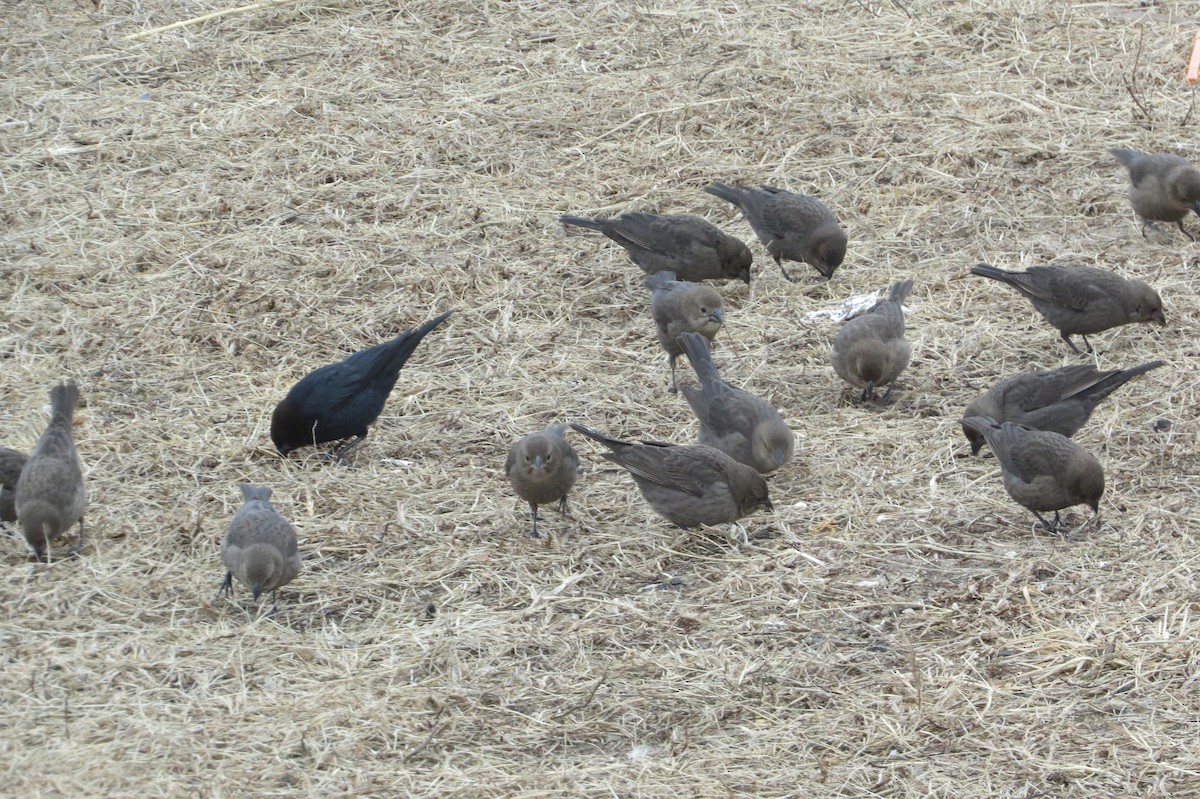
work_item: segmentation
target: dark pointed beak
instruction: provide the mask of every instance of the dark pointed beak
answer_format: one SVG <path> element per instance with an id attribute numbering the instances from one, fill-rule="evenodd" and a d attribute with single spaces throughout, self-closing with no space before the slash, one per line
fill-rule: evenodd
<path id="1" fill-rule="evenodd" d="M 535 471 L 541 471 L 544 466 L 544 461 L 542 455 L 536 455 L 533 462 L 533 467 Z"/>
<path id="2" fill-rule="evenodd" d="M 740 274 L 740 278 L 746 285 L 750 285 L 751 281 L 751 274 L 749 269 L 743 270 Z"/>
<path id="3" fill-rule="evenodd" d="M 723 324 L 723 320 L 724 316 L 722 309 L 717 309 L 712 312 L 709 316 L 709 320 L 714 322 L 718 324 Z"/>
<path id="4" fill-rule="evenodd" d="M 786 455 L 784 451 L 780 449 L 776 449 L 773 454 L 773 458 L 775 463 L 777 467 L 781 467 L 784 463 L 786 459 Z"/>
<path id="5" fill-rule="evenodd" d="M 256 602 L 258 600 L 263 590 L 261 584 L 256 584 L 252 586 L 251 590 L 253 598 Z"/>
<path id="6" fill-rule="evenodd" d="M 1162 310 L 1157 310 L 1152 316 L 1152 320 L 1156 322 L 1161 326 L 1166 327 L 1167 325 L 1165 318 L 1165 315 Z"/>

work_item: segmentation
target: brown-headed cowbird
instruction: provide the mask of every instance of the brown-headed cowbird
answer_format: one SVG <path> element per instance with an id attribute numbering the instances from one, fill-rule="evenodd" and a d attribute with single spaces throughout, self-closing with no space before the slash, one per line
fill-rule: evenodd
<path id="1" fill-rule="evenodd" d="M 738 462 L 719 450 L 704 445 L 675 445 L 653 442 L 630 443 L 612 439 L 582 424 L 572 423 L 572 428 L 608 447 L 611 451 L 601 455 L 629 472 L 646 500 L 655 511 L 674 524 L 684 528 L 733 522 L 759 509 L 772 510 L 766 480 L 754 469 Z"/>
<path id="2" fill-rule="evenodd" d="M 1200 172 L 1182 157 L 1170 154 L 1146 154 L 1132 149 L 1114 148 L 1108 151 L 1126 167 L 1130 181 L 1129 199 L 1135 212 L 1143 221 L 1142 234 L 1145 235 L 1145 227 L 1155 221 L 1174 222 L 1189 239 L 1196 240 L 1183 226 L 1183 220 L 1190 211 L 1200 215 Z"/>
<path id="3" fill-rule="evenodd" d="M 847 245 L 847 236 L 828 207 L 815 197 L 797 194 L 768 186 L 746 189 L 717 182 L 706 187 L 704 191 L 736 205 L 773 258 L 788 281 L 795 281 L 781 265 L 784 259 L 811 264 L 827 280 L 844 261 Z"/>
<path id="4" fill-rule="evenodd" d="M 723 232 L 703 218 L 689 215 L 672 215 L 643 212 L 627 212 L 614 218 L 588 218 L 566 215 L 560 217 L 561 223 L 599 231 L 622 246 L 633 261 L 648 275 L 669 270 L 685 281 L 737 279 L 750 284 L 752 253 L 743 242 Z"/>
<path id="5" fill-rule="evenodd" d="M 676 392 L 675 366 L 676 360 L 683 352 L 678 340 L 681 333 L 688 332 L 698 333 L 711 341 L 722 327 L 724 316 L 723 298 L 716 289 L 708 285 L 676 280 L 673 272 L 660 272 L 644 279 L 644 285 L 652 291 L 651 308 L 660 344 L 668 355 L 671 374 L 671 394 Z"/>
<path id="6" fill-rule="evenodd" d="M 1024 372 L 1004 378 L 968 404 L 964 417 L 990 417 L 998 423 L 1009 421 L 1031 429 L 1055 432 L 1068 437 L 1073 436 L 1087 421 L 1098 404 L 1131 379 L 1141 374 L 1164 365 L 1165 361 L 1157 360 L 1126 369 L 1101 371 L 1090 365 L 1074 365 L 1051 370 Z M 977 454 L 985 441 L 984 437 L 973 429 L 964 426 L 963 430 L 971 446 L 972 454 Z"/>
<path id="7" fill-rule="evenodd" d="M 508 479 L 516 493 L 530 505 L 532 522 L 531 536 L 537 539 L 538 506 L 558 501 L 560 512 L 566 513 L 567 496 L 576 481 L 579 464 L 579 457 L 565 438 L 566 425 L 557 425 L 525 436 L 517 440 L 509 450 L 505 466 Z"/>
<path id="8" fill-rule="evenodd" d="M 882 399 L 885 403 L 892 393 L 893 382 L 909 363 L 910 347 L 905 338 L 903 303 L 912 288 L 912 280 L 892 284 L 888 297 L 861 314 L 851 317 L 839 330 L 831 350 L 831 361 L 835 371 L 842 379 L 854 386 L 863 388 L 862 401 L 873 399 L 875 388 L 886 384 L 888 388 Z"/>
<path id="9" fill-rule="evenodd" d="M 1030 300 L 1037 311 L 1052 325 L 1060 331 L 1061 336 L 1076 353 L 1080 352 L 1071 339 L 1071 335 L 1081 335 L 1087 352 L 1094 352 L 1087 335 L 1132 323 L 1153 322 L 1166 326 L 1160 297 L 1150 286 L 1140 280 L 1128 279 L 1107 270 L 1090 267 L 1034 266 L 1023 272 L 1006 271 L 987 264 L 979 264 L 971 268 L 971 273 L 1008 284 Z"/>
<path id="10" fill-rule="evenodd" d="M 273 489 L 244 484 L 240 486 L 245 502 L 234 515 L 220 549 L 221 560 L 227 571 L 221 589 L 224 594 L 231 594 L 234 577 L 251 591 L 253 598 L 257 601 L 263 592 L 272 592 L 292 581 L 301 572 L 302 564 L 294 528 L 269 502 Z"/>
<path id="11" fill-rule="evenodd" d="M 1014 500 L 1031 511 L 1047 530 L 1062 530 L 1059 510 L 1086 503 L 1098 515 L 1098 505 L 1105 488 L 1103 470 L 1097 459 L 1069 438 L 1054 432 L 1031 430 L 1011 422 L 999 424 L 989 417 L 969 417 L 961 420 L 962 427 L 974 430 L 983 436 L 1001 465 L 1004 486 Z M 1041 512 L 1055 511 L 1054 524 L 1048 523 Z"/>
<path id="12" fill-rule="evenodd" d="M 21 471 L 27 459 L 26 455 L 10 448 L 0 447 L 0 523 L 11 523 L 17 520 L 15 505 L 15 489 L 19 479 Z"/>
<path id="13" fill-rule="evenodd" d="M 368 428 L 380 415 L 404 365 L 421 340 L 452 313 L 446 312 L 417 328 L 405 332 L 392 340 L 355 353 L 339 362 L 322 367 L 310 373 L 297 382 L 274 410 L 271 422 L 271 437 L 279 453 L 284 456 L 300 447 L 334 441 L 352 439 L 334 451 L 333 458 L 341 462 L 349 450 L 356 446 L 367 436 Z"/>
<path id="14" fill-rule="evenodd" d="M 21 470 L 14 497 L 16 514 L 25 539 L 39 559 L 44 559 L 50 542 L 59 538 L 74 524 L 79 523 L 79 540 L 73 551 L 79 551 L 85 544 L 83 514 L 87 498 L 79 457 L 73 440 L 73 414 L 80 394 L 75 383 L 67 382 L 55 386 L 50 390 L 51 420 Z"/>
<path id="15" fill-rule="evenodd" d="M 700 422 L 699 443 L 719 449 L 736 460 L 765 474 L 782 466 L 792 455 L 794 442 L 793 435 L 777 410 L 768 402 L 748 392 L 733 387 L 721 379 L 718 369 L 712 359 L 707 339 L 697 333 L 685 332 L 679 336 L 679 341 L 696 373 L 701 387 L 684 386 L 682 392 Z"/>

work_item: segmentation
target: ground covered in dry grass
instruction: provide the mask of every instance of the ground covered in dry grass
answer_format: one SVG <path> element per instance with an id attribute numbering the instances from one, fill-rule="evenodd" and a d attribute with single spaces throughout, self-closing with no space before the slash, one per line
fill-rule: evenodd
<path id="1" fill-rule="evenodd" d="M 1200 160 L 1184 64 L 1198 19 L 1191 3 L 926 2 L 760 3 L 298 0 L 131 39 L 131 34 L 230 7 L 213 0 L 7 3 L 0 48 L 1 443 L 28 450 L 45 424 L 48 386 L 73 376 L 85 395 L 76 431 L 89 485 L 92 545 L 81 558 L 33 565 L 18 538 L 0 538 L 0 794 L 15 796 L 671 796 L 1107 797 L 1200 795 L 1196 407 L 1197 248 L 1172 229 L 1143 239 L 1124 199 L 1125 179 L 1108 146 L 1170 151 Z M 715 353 L 729 380 L 772 398 L 798 433 L 797 459 L 770 480 L 776 511 L 747 520 L 743 540 L 669 528 L 589 443 L 569 518 L 546 512 L 543 542 L 528 539 L 525 509 L 503 481 L 504 452 L 515 437 L 555 421 L 581 420 L 616 434 L 687 442 L 696 432 L 683 398 L 670 395 L 638 271 L 614 245 L 557 224 L 560 212 L 606 214 L 634 208 L 701 214 L 749 241 L 748 225 L 700 188 L 711 180 L 772 184 L 824 197 L 850 232 L 850 256 L 829 284 L 801 265 L 788 285 L 757 243 L 754 287 L 725 286 L 728 321 Z M 1115 268 L 1161 290 L 1170 328 L 1129 327 L 1093 337 L 1103 368 L 1164 358 L 1168 364 L 1118 392 L 1077 437 L 1108 470 L 1101 526 L 1049 537 L 1004 494 L 994 458 L 968 459 L 956 423 L 967 400 L 1003 374 L 1079 361 L 1016 293 L 964 273 L 978 259 L 1011 268 L 1047 262 Z M 448 310 L 456 314 L 420 347 L 352 469 L 273 453 L 266 431 L 271 407 L 303 373 Z M 827 363 L 836 322 L 812 314 L 909 276 L 916 280 L 907 318 L 915 357 L 888 407 L 860 407 Z M 244 591 L 219 599 L 218 543 L 237 504 L 239 480 L 267 485 L 299 531 L 307 570 L 280 594 L 277 615 L 263 616 Z"/>

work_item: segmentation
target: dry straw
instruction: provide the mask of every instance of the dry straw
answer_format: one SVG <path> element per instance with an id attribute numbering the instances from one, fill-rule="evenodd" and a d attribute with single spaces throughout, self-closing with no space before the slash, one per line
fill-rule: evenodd
<path id="1" fill-rule="evenodd" d="M 1188 3 L 870 2 L 848 3 L 291 2 L 250 7 L 105 0 L 99 11 L 73 4 L 11 4 L 4 34 L 0 169 L 3 308 L 0 443 L 28 449 L 44 424 L 46 387 L 68 375 L 84 389 L 76 440 L 89 473 L 91 549 L 81 558 L 38 566 L 9 538 L 0 569 L 0 793 L 17 796 L 276 796 L 635 797 L 716 796 L 1061 797 L 1196 796 L 1200 778 L 1197 683 L 1196 247 L 1172 231 L 1140 237 L 1110 145 L 1176 152 L 1197 159 L 1184 66 L 1196 20 Z M 627 477 L 578 440 L 586 462 L 566 518 L 546 512 L 542 543 L 527 539 L 525 508 L 503 481 L 504 451 L 519 434 L 575 418 L 615 434 L 686 442 L 697 430 L 682 399 L 669 394 L 638 271 L 613 244 L 558 225 L 558 214 L 648 209 L 699 214 L 749 240 L 747 224 L 699 189 L 711 180 L 777 185 L 822 196 L 850 232 L 850 255 L 833 280 L 785 284 L 757 243 L 754 287 L 724 286 L 729 319 L 714 352 L 725 378 L 773 399 L 798 433 L 797 461 L 770 480 L 776 513 L 749 518 L 740 533 L 675 531 L 650 512 Z M 1108 470 L 1101 525 L 1062 538 L 1038 533 L 1003 492 L 994 458 L 969 459 L 956 422 L 968 399 L 1005 373 L 1078 361 L 1017 295 L 963 274 L 979 259 L 1010 268 L 1050 261 L 1111 267 L 1160 288 L 1170 328 L 1127 327 L 1094 337 L 1102 368 L 1169 362 L 1111 397 L 1077 438 Z M 270 408 L 303 373 L 452 308 L 456 315 L 418 349 L 353 468 L 274 456 L 266 434 Z M 827 363 L 836 323 L 810 314 L 913 277 L 908 326 L 914 357 L 887 407 L 859 407 Z M 238 481 L 272 486 L 276 507 L 297 525 L 307 563 L 269 618 L 243 600 L 219 600 L 218 542 L 238 504 Z"/>

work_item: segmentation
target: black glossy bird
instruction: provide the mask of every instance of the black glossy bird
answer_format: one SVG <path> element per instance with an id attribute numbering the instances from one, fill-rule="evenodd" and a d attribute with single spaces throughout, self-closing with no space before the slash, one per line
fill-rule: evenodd
<path id="1" fill-rule="evenodd" d="M 379 416 L 404 364 L 425 336 L 451 315 L 449 311 L 416 328 L 405 332 L 392 340 L 355 353 L 344 360 L 315 370 L 297 382 L 274 410 L 271 423 L 271 437 L 279 453 L 284 456 L 299 447 L 352 439 L 333 451 L 334 459 L 342 461 L 349 450 L 358 445 L 367 436 L 368 428 Z"/>

